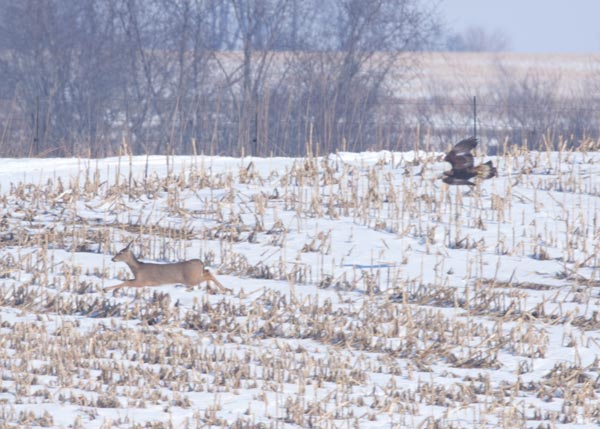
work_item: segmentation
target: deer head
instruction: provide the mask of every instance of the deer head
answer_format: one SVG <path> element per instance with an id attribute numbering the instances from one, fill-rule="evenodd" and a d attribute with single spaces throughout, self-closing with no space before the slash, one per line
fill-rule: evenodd
<path id="1" fill-rule="evenodd" d="M 126 261 L 130 259 L 132 255 L 130 248 L 133 243 L 133 240 L 128 243 L 126 247 L 120 250 L 112 259 L 113 262 L 124 261 Z"/>

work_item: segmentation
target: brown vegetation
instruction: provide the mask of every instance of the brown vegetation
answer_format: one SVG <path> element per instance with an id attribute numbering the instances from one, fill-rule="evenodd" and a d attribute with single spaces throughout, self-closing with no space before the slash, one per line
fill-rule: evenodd
<path id="1" fill-rule="evenodd" d="M 499 427 L 558 426 L 578 422 L 598 424 L 597 363 L 587 358 L 598 349 L 598 223 L 583 211 L 599 196 L 597 154 L 583 151 L 533 152 L 509 147 L 497 160 L 501 174 L 480 191 L 466 194 L 435 185 L 435 172 L 443 168 L 440 155 L 422 154 L 409 161 L 399 159 L 400 154 L 379 153 L 377 162 L 348 163 L 340 156 L 291 160 L 277 169 L 264 169 L 272 160 L 236 161 L 237 168 L 212 169 L 208 158 L 172 160 L 167 174 L 117 173 L 100 165 L 71 178 L 14 182 L 2 195 L 0 278 L 2 390 L 0 394 L 3 419 L 8 425 L 57 425 L 58 417 L 51 407 L 58 403 L 76 427 L 85 427 L 93 420 L 107 426 L 157 425 L 259 427 L 258 421 L 297 427 L 355 424 L 367 428 L 369 423 L 449 428 L 457 426 L 457 416 L 470 416 L 472 427 L 491 423 Z M 109 259 L 118 244 L 135 238 L 149 259 L 185 259 L 200 252 L 205 266 L 216 266 L 236 295 L 213 295 L 173 287 L 130 290 L 115 298 L 101 294 L 103 286 L 123 274 Z M 357 265 L 359 233 L 369 232 L 370 267 Z M 150 410 L 154 417 L 134 423 L 126 417 L 133 410 Z M 525 280 L 531 271 L 548 282 L 544 285 Z M 516 259 L 524 261 L 509 273 L 504 267 Z M 433 261 L 431 270 L 421 264 Z"/>

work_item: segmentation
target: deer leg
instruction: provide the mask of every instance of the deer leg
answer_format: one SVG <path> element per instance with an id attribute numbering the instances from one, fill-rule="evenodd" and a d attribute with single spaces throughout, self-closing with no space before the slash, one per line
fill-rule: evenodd
<path id="1" fill-rule="evenodd" d="M 127 280 L 117 285 L 116 285 L 104 288 L 104 291 L 107 292 L 112 290 L 116 290 L 120 289 L 124 287 L 137 287 L 141 286 L 137 284 L 135 280 Z"/>
<path id="2" fill-rule="evenodd" d="M 206 270 L 204 271 L 203 280 L 207 282 L 207 286 L 210 290 L 211 289 L 210 284 L 211 282 L 215 284 L 217 286 L 221 293 L 232 293 L 231 289 L 229 289 L 223 286 L 214 276 L 210 271 Z"/>
<path id="3" fill-rule="evenodd" d="M 120 289 L 126 285 L 124 283 L 120 283 L 120 284 L 104 288 L 103 290 L 106 292 L 113 290 L 117 290 Z"/>

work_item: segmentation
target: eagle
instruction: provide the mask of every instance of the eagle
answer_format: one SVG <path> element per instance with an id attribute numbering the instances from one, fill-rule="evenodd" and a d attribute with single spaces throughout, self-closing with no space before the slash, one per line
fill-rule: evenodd
<path id="1" fill-rule="evenodd" d="M 453 169 L 444 172 L 442 181 L 450 185 L 462 185 L 475 186 L 475 183 L 469 180 L 473 178 L 483 180 L 491 178 L 497 175 L 497 170 L 491 161 L 475 166 L 474 165 L 474 158 L 471 152 L 478 144 L 477 138 L 473 137 L 459 141 L 444 157 L 444 161 L 449 162 Z"/>

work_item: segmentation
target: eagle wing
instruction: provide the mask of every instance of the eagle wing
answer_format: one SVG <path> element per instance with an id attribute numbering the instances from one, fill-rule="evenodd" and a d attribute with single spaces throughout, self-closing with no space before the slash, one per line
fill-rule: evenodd
<path id="1" fill-rule="evenodd" d="M 475 183 L 469 180 L 473 178 L 479 180 L 483 180 L 491 178 L 497 175 L 497 170 L 491 161 L 479 165 L 475 167 L 472 151 L 477 145 L 478 141 L 474 136 L 460 141 L 448 152 L 444 159 L 452 165 L 452 169 L 448 171 L 444 171 L 442 181 L 450 185 L 462 185 L 475 186 Z"/>
<path id="2" fill-rule="evenodd" d="M 473 168 L 474 164 L 474 158 L 471 152 L 477 145 L 478 141 L 475 137 L 473 137 L 459 141 L 446 156 L 444 160 L 448 162 L 452 165 L 453 170 L 464 170 Z"/>
<path id="3" fill-rule="evenodd" d="M 455 153 L 460 154 L 470 153 L 477 145 L 478 141 L 476 137 L 469 137 L 471 138 L 464 139 L 458 142 L 452 149 Z"/>

